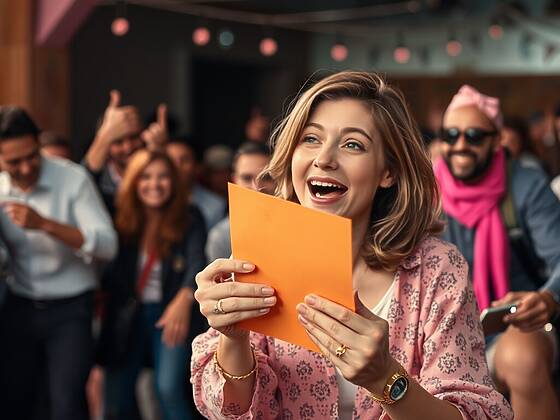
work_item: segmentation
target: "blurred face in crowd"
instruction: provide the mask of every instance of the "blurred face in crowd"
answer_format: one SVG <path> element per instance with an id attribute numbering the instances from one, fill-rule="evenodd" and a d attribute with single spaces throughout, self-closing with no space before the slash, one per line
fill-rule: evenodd
<path id="1" fill-rule="evenodd" d="M 4 139 L 0 141 L 0 161 L 2 169 L 6 171 L 10 176 L 12 183 L 20 189 L 25 191 L 33 188 L 39 179 L 41 164 L 39 143 L 35 137 L 31 135 L 10 139 Z"/>
<path id="2" fill-rule="evenodd" d="M 69 148 L 63 145 L 51 144 L 53 145 L 46 145 L 41 147 L 41 152 L 47 156 L 52 157 L 58 158 L 71 159 L 71 154 Z"/>
<path id="3" fill-rule="evenodd" d="M 520 137 L 518 132 L 508 127 L 504 127 L 501 131 L 501 143 L 504 147 L 510 151 L 512 157 L 517 158 L 521 155 L 523 146 L 522 141 Z"/>
<path id="4" fill-rule="evenodd" d="M 166 205 L 172 194 L 172 181 L 171 170 L 163 160 L 155 160 L 146 167 L 142 172 L 138 180 L 137 187 L 137 194 L 140 201 L 145 208 L 157 210 Z"/>
<path id="5" fill-rule="evenodd" d="M 192 149 L 187 145 L 179 143 L 169 143 L 166 148 L 167 153 L 174 163 L 179 173 L 180 178 L 185 185 L 190 186 L 194 180 L 196 167 L 196 163 Z"/>
<path id="6" fill-rule="evenodd" d="M 141 149 L 144 145 L 141 139 L 139 134 L 135 135 L 132 135 L 121 138 L 112 142 L 109 148 L 109 156 L 112 162 L 116 165 L 119 170 L 124 171 L 127 165 L 130 158 L 137 150 Z"/>
<path id="7" fill-rule="evenodd" d="M 443 124 L 443 130 L 455 129 L 461 132 L 459 137 L 454 144 L 442 140 L 441 149 L 442 155 L 453 176 L 458 179 L 465 181 L 476 181 L 480 176 L 484 174 L 490 165 L 494 154 L 500 147 L 500 137 L 498 133 L 479 136 L 481 140 L 475 144 L 466 140 L 464 131 L 468 129 L 475 129 L 480 132 L 489 133 L 495 132 L 495 128 L 490 120 L 475 106 L 466 106 L 447 111 L 444 117 Z"/>
<path id="8" fill-rule="evenodd" d="M 382 144 L 374 124 L 371 112 L 363 102 L 355 99 L 341 99 L 332 101 L 327 100 L 319 104 L 306 123 L 292 157 L 292 181 L 297 198 L 302 205 L 357 220 L 369 220 L 372 209 L 374 196 L 379 186 L 388 187 L 393 183 L 385 167 Z"/>
<path id="9" fill-rule="evenodd" d="M 239 156 L 235 164 L 235 167 L 232 179 L 234 183 L 249 189 L 257 190 L 256 178 L 269 162 L 269 157 L 261 154 L 246 154 Z M 269 190 L 265 184 L 264 189 Z"/>

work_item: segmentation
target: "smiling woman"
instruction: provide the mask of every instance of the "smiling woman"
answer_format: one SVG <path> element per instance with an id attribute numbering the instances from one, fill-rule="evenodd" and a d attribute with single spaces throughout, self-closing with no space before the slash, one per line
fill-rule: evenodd
<path id="1" fill-rule="evenodd" d="M 192 377 L 198 409 L 208 418 L 302 418 L 379 419 L 388 414 L 391 419 L 512 419 L 511 407 L 493 387 L 484 358 L 484 343 L 472 287 L 467 279 L 466 262 L 454 247 L 431 236 L 440 231 L 438 194 L 432 168 L 416 126 L 407 109 L 403 96 L 376 75 L 359 72 L 344 72 L 325 78 L 300 96 L 273 135 L 275 151 L 267 170 L 277 184 L 276 195 L 305 206 L 352 219 L 353 284 L 355 291 L 355 311 L 313 294 L 297 305 L 298 321 L 322 353 L 316 353 L 270 337 L 244 331 L 235 325 L 240 320 L 266 315 L 277 302 L 274 290 L 267 286 L 228 281 L 232 272 L 247 273 L 257 268 L 250 261 L 216 260 L 197 276 L 198 289 L 195 295 L 212 328 L 193 342 Z"/>
<path id="2" fill-rule="evenodd" d="M 381 78 L 364 73 L 346 73 L 353 75 L 351 79 L 333 76 L 318 83 L 305 92 L 273 133 L 275 151 L 268 170 L 279 186 L 277 193 L 284 198 L 308 206 L 304 200 L 312 201 L 299 187 L 298 177 L 316 176 L 321 167 L 336 165 L 338 171 L 326 170 L 322 175 L 344 172 L 347 179 L 350 175 L 356 178 L 354 188 L 345 192 L 346 198 L 338 202 L 339 209 L 327 210 L 342 215 L 346 211 L 353 213 L 369 209 L 369 217 L 361 218 L 367 239 L 362 235 L 355 239 L 361 243 L 368 265 L 394 270 L 404 257 L 410 254 L 425 235 L 440 233 L 442 226 L 438 221 L 439 199 L 431 164 L 428 159 L 417 127 L 400 92 L 387 85 Z M 294 172 L 304 159 L 312 159 L 315 167 L 309 175 Z M 356 206 L 351 202 L 361 197 L 363 204 Z"/>
<path id="3" fill-rule="evenodd" d="M 115 225 L 119 234 L 120 249 L 117 257 L 105 270 L 102 286 L 108 297 L 99 345 L 98 360 L 106 369 L 105 390 L 105 410 L 109 418 L 133 418 L 135 406 L 134 392 L 136 379 L 147 357 L 152 357 L 155 369 L 156 389 L 165 418 L 190 419 L 183 368 L 190 357 L 190 341 L 206 326 L 196 305 L 193 303 L 194 275 L 205 266 L 204 246 L 206 235 L 204 222 L 198 210 L 188 207 L 184 189 L 171 159 L 164 153 L 146 150 L 135 152 L 127 167 L 117 196 Z"/>

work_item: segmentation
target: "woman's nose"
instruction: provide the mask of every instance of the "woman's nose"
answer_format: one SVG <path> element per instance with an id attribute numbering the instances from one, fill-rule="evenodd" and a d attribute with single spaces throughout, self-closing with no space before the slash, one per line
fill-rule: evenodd
<path id="1" fill-rule="evenodd" d="M 337 163 L 337 157 L 336 148 L 328 144 L 324 144 L 319 151 L 313 163 L 315 167 L 322 169 L 328 169 L 332 170 L 337 168 L 338 164 Z"/>

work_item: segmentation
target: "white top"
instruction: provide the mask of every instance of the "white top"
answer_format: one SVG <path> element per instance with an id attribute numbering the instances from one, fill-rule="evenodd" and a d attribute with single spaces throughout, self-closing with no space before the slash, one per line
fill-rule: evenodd
<path id="1" fill-rule="evenodd" d="M 338 412 L 340 420 L 351 419 L 353 412 L 357 387 L 357 386 L 345 379 L 340 372 L 336 368 L 336 376 L 339 392 L 339 407 Z M 391 299 L 394 293 L 394 289 L 397 281 L 393 281 L 393 282 L 383 297 L 372 310 L 372 313 L 381 318 L 387 320 L 390 307 Z"/>
<path id="2" fill-rule="evenodd" d="M 72 297 L 95 288 L 98 282 L 94 260 L 111 260 L 117 252 L 117 236 L 110 217 L 92 180 L 84 168 L 67 160 L 42 157 L 39 179 L 32 190 L 24 192 L 13 186 L 8 172 L 0 172 L 0 203 L 19 202 L 27 205 L 43 216 L 77 228 L 83 236 L 84 242 L 80 250 L 74 250 L 59 240 L 40 230 L 22 229 L 14 224 L 0 207 L 0 233 L 9 251 L 14 276 L 8 282 L 9 289 L 15 294 L 32 299 L 52 299 Z"/>
<path id="3" fill-rule="evenodd" d="M 161 260 L 157 259 L 153 264 L 146 284 L 143 290 L 141 299 L 142 303 L 158 303 L 162 301 Z M 139 264 L 140 264 L 138 273 L 142 273 L 147 260 L 147 254 L 143 252 L 140 259 Z"/>

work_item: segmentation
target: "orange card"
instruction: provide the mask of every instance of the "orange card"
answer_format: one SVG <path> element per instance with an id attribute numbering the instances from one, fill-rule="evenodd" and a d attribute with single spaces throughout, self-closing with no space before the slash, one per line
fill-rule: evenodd
<path id="1" fill-rule="evenodd" d="M 282 199 L 229 184 L 229 203 L 232 250 L 234 258 L 250 261 L 256 265 L 256 270 L 249 274 L 236 274 L 236 281 L 267 284 L 276 290 L 277 304 L 267 315 L 240 323 L 241 327 L 283 340 L 312 350 L 319 351 L 297 319 L 296 305 L 304 300 L 305 295 L 313 293 L 350 308 L 354 308 L 352 274 L 351 220 L 315 210 Z"/>

